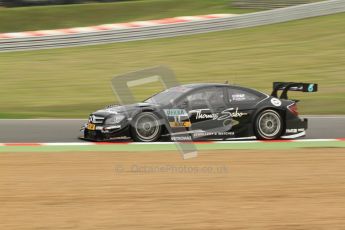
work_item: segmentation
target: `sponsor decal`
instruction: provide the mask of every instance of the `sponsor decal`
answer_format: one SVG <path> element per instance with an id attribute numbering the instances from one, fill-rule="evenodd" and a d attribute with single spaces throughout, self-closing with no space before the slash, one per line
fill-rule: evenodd
<path id="1" fill-rule="evenodd" d="M 238 118 L 247 115 L 247 113 L 241 112 L 238 111 L 238 106 L 235 110 L 235 108 L 230 108 L 223 111 L 219 113 L 207 113 L 211 110 L 209 109 L 203 109 L 193 110 L 189 112 L 191 113 L 196 113 L 196 119 L 204 119 L 221 120 L 225 120 L 229 118 Z"/>
<path id="2" fill-rule="evenodd" d="M 169 124 L 171 128 L 184 127 L 191 127 L 191 123 L 189 119 L 188 113 L 183 109 L 164 109 L 164 112 L 167 117 Z"/>
<path id="3" fill-rule="evenodd" d="M 290 134 L 293 133 L 291 134 L 302 132 L 306 130 L 303 128 L 297 128 L 299 129 L 296 128 L 294 129 L 286 129 L 286 134 Z"/>
<path id="4" fill-rule="evenodd" d="M 291 87 L 290 90 L 293 91 L 302 91 L 303 90 L 303 86 L 297 86 L 295 87 Z M 284 88 L 285 88 L 285 87 L 284 86 Z"/>
<path id="5" fill-rule="evenodd" d="M 164 111 L 167 117 L 168 116 L 174 117 L 177 116 L 188 116 L 188 112 L 187 114 L 186 110 L 182 109 L 164 109 Z"/>
<path id="6" fill-rule="evenodd" d="M 173 141 L 191 141 L 192 139 L 192 137 L 190 136 L 172 136 L 171 139 Z"/>
<path id="7" fill-rule="evenodd" d="M 273 105 L 279 107 L 277 106 L 281 106 L 282 102 L 278 99 L 277 98 L 273 98 L 272 97 L 271 102 Z"/>
<path id="8" fill-rule="evenodd" d="M 109 138 L 112 140 L 127 140 L 130 138 L 127 136 L 118 136 L 120 137 L 115 137 Z"/>
<path id="9" fill-rule="evenodd" d="M 198 138 L 206 136 L 233 136 L 236 134 L 233 132 L 199 132 L 197 133 L 193 133 L 193 137 L 196 138 Z"/>
<path id="10" fill-rule="evenodd" d="M 297 129 L 286 129 L 286 133 L 297 133 Z"/>
<path id="11" fill-rule="evenodd" d="M 169 122 L 170 127 L 174 128 L 179 127 L 191 127 L 191 122 L 189 121 L 182 122 L 178 122 L 174 121 L 175 122 Z"/>
<path id="12" fill-rule="evenodd" d="M 245 99 L 245 94 L 233 94 L 232 96 L 232 100 L 235 101 L 244 101 Z"/>
<path id="13" fill-rule="evenodd" d="M 88 123 L 86 127 L 88 130 L 96 130 L 96 125 L 91 123 Z"/>

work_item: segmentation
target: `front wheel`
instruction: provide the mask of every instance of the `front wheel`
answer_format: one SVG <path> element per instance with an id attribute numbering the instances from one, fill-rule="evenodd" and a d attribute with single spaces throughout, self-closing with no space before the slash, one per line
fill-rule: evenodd
<path id="1" fill-rule="evenodd" d="M 131 127 L 133 139 L 136 141 L 145 142 L 153 142 L 159 139 L 162 131 L 162 128 L 160 124 L 159 119 L 154 113 L 148 112 L 143 112 L 138 115 L 134 120 L 132 127 Z"/>
<path id="2" fill-rule="evenodd" d="M 265 140 L 270 140 L 277 139 L 281 136 L 283 129 L 282 119 L 280 114 L 278 112 L 268 109 L 270 110 L 265 110 L 260 113 L 257 117 L 255 121 L 255 134 L 258 139 Z"/>

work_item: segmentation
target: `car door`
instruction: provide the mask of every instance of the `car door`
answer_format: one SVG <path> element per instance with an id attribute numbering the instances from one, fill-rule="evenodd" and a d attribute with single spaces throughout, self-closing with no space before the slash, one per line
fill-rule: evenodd
<path id="1" fill-rule="evenodd" d="M 188 114 L 191 124 L 189 130 L 194 133 L 194 137 L 213 136 L 217 135 L 217 132 L 223 131 L 223 124 L 222 113 L 227 107 L 225 99 L 225 87 L 209 87 L 197 90 L 196 90 L 187 95 L 184 102 L 186 110 Z"/>

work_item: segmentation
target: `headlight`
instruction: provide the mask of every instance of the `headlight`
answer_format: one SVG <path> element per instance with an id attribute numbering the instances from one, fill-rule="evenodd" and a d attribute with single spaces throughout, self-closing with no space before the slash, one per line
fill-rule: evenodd
<path id="1" fill-rule="evenodd" d="M 125 119 L 125 116 L 120 114 L 119 114 L 112 116 L 106 119 L 105 123 L 103 124 L 107 125 L 110 125 L 117 124 L 121 122 Z"/>

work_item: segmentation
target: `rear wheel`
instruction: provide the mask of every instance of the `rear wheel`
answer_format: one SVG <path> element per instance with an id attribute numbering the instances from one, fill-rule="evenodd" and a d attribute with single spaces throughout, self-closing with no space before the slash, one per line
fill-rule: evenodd
<path id="1" fill-rule="evenodd" d="M 281 135 L 283 130 L 283 126 L 282 119 L 280 114 L 274 110 L 265 110 L 260 113 L 257 117 L 255 123 L 255 132 L 256 136 L 258 139 L 267 140 L 278 139 Z"/>
<path id="2" fill-rule="evenodd" d="M 160 124 L 158 116 L 153 113 L 149 112 L 143 112 L 138 115 L 134 120 L 133 124 L 131 128 L 132 130 L 133 138 L 135 141 L 146 142 L 153 142 L 159 139 L 161 135 L 162 129 L 161 125 Z"/>

